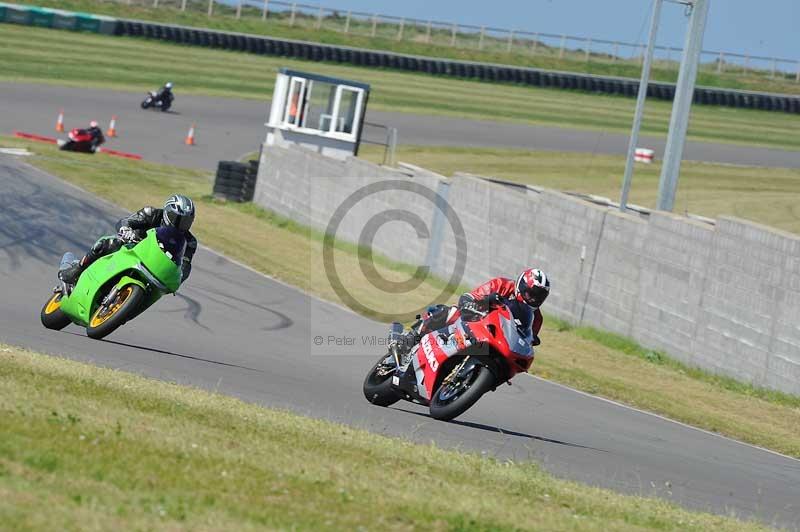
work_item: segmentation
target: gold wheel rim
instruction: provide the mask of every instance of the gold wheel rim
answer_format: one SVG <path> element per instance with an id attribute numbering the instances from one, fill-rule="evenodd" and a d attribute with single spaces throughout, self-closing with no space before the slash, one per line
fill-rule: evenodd
<path id="1" fill-rule="evenodd" d="M 45 314 L 49 315 L 56 311 L 56 310 L 60 309 L 62 295 L 60 292 L 54 294 L 50 299 L 47 304 L 45 308 Z"/>
<path id="2" fill-rule="evenodd" d="M 96 327 L 100 325 L 116 314 L 130 296 L 133 290 L 131 286 L 128 285 L 118 292 L 115 301 L 110 308 L 106 309 L 102 306 L 97 309 L 91 319 L 90 324 L 91 327 Z"/>

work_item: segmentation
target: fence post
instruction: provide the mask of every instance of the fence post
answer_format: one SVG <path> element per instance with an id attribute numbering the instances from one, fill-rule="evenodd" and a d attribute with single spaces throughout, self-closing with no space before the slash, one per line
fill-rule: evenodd
<path id="1" fill-rule="evenodd" d="M 242 5 L 242 0 L 238 0 L 236 11 L 236 18 L 238 21 L 241 17 Z"/>
<path id="2" fill-rule="evenodd" d="M 426 43 L 430 43 L 431 37 L 432 26 L 432 22 L 430 20 L 427 22 L 425 40 Z"/>
<path id="3" fill-rule="evenodd" d="M 593 42 L 591 38 L 587 39 L 587 44 L 585 52 L 585 62 L 589 63 L 592 44 Z"/>
<path id="4" fill-rule="evenodd" d="M 798 61 L 797 64 L 798 69 L 797 67 L 796 80 L 794 80 L 798 83 L 800 83 L 800 61 Z"/>
<path id="5" fill-rule="evenodd" d="M 775 58 L 772 59 L 771 73 L 771 77 L 774 78 L 776 74 L 777 66 L 777 59 Z"/>
<path id="6" fill-rule="evenodd" d="M 377 24 L 377 14 L 373 14 L 372 19 L 371 37 L 375 37 L 376 36 Z"/>
<path id="7" fill-rule="evenodd" d="M 539 33 L 537 32 L 534 36 L 533 44 L 532 49 L 532 56 L 535 56 L 536 54 L 537 49 L 539 41 Z"/>
<path id="8" fill-rule="evenodd" d="M 153 0 L 153 6 L 151 7 L 156 8 L 158 7 L 158 4 L 159 0 Z"/>
<path id="9" fill-rule="evenodd" d="M 562 35 L 558 59 L 562 60 L 564 55 L 566 42 L 566 35 Z"/>
<path id="10" fill-rule="evenodd" d="M 318 30 L 322 28 L 323 19 L 324 15 L 323 7 L 320 5 L 318 13 L 317 20 L 316 29 L 319 29 Z"/>
<path id="11" fill-rule="evenodd" d="M 351 18 L 351 12 L 349 9 L 346 16 L 345 26 L 344 29 L 344 33 L 349 33 Z"/>
<path id="12" fill-rule="evenodd" d="M 481 26 L 481 28 L 479 38 L 478 49 L 481 50 L 483 49 L 485 34 L 485 26 Z"/>
<path id="13" fill-rule="evenodd" d="M 644 45 L 640 45 L 639 47 L 638 64 L 641 65 L 643 64 L 645 52 L 645 48 Z"/>
<path id="14" fill-rule="evenodd" d="M 507 45 L 507 52 L 511 54 L 513 47 L 514 31 L 512 29 L 509 34 L 509 37 Z"/>
<path id="15" fill-rule="evenodd" d="M 451 41 L 450 46 L 455 46 L 456 45 L 456 41 L 457 29 L 458 28 L 457 24 L 453 24 L 451 30 Z"/>
<path id="16" fill-rule="evenodd" d="M 290 16 L 289 26 L 293 26 L 295 22 L 297 4 L 296 3 L 292 3 L 291 9 Z"/>
<path id="17" fill-rule="evenodd" d="M 397 35 L 396 40 L 401 41 L 403 38 L 405 19 L 401 18 Z"/>
<path id="18" fill-rule="evenodd" d="M 268 16 L 269 2 L 269 0 L 264 0 L 262 14 L 262 20 L 266 20 Z"/>
<path id="19" fill-rule="evenodd" d="M 747 54 L 745 55 L 744 64 L 744 69 L 745 73 L 749 71 L 749 66 L 750 58 L 749 54 Z"/>
<path id="20" fill-rule="evenodd" d="M 186 0 L 182 0 L 181 5 L 181 11 L 185 11 L 186 9 Z"/>
<path id="21" fill-rule="evenodd" d="M 717 73 L 719 74 L 723 73 L 724 53 L 723 51 L 719 52 L 718 60 Z"/>
<path id="22" fill-rule="evenodd" d="M 616 62 L 616 61 L 619 57 L 619 42 L 615 41 L 613 47 L 612 58 L 612 62 Z"/>
<path id="23" fill-rule="evenodd" d="M 210 18 L 213 14 L 213 6 L 214 0 L 209 0 L 207 15 Z"/>

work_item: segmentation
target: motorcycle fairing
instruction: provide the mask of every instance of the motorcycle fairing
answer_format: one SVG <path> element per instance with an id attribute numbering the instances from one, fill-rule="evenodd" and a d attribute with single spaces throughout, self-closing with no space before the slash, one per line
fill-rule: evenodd
<path id="1" fill-rule="evenodd" d="M 151 274 L 157 281 L 161 281 L 164 291 L 175 292 L 180 284 L 181 275 L 179 267 L 170 260 L 159 248 L 155 230 L 149 230 L 146 238 L 134 246 L 129 247 L 125 246 L 113 253 L 98 259 L 84 271 L 70 294 L 62 299 L 61 310 L 76 323 L 83 326 L 87 325 L 92 314 L 100 302 L 98 293 L 110 281 L 118 278 L 127 273 L 131 277 L 129 281 L 139 284 L 143 281 L 147 283 L 153 282 L 148 278 Z M 145 310 L 161 296 L 160 290 L 153 290 L 139 311 Z"/>

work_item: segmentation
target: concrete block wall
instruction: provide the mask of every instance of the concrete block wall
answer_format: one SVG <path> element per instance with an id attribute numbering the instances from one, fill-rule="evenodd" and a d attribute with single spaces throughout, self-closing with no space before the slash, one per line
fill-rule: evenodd
<path id="1" fill-rule="evenodd" d="M 303 149 L 264 148 L 254 202 L 300 222 L 324 231 L 334 212 L 346 198 L 364 186 L 393 180 L 419 185 L 444 195 L 464 230 L 460 237 L 431 202 L 409 192 L 370 195 L 353 208 L 336 236 L 356 241 L 369 219 L 390 210 L 405 210 L 435 228 L 437 215 L 442 223 L 441 238 L 419 238 L 408 223 L 392 222 L 377 232 L 374 249 L 403 263 L 432 264 L 434 273 L 446 280 L 454 272 L 458 242 L 467 245 L 464 283 L 472 286 L 498 275 L 513 276 L 526 266 L 536 265 L 547 271 L 554 283 L 545 313 L 631 337 L 646 347 L 661 350 L 686 363 L 751 383 L 800 395 L 800 237 L 732 218 L 720 218 L 715 226 L 658 211 L 645 218 L 621 213 L 562 193 L 500 185 L 477 177 L 459 176 L 451 180 L 409 165 L 399 172 L 356 159 L 336 161 Z"/>

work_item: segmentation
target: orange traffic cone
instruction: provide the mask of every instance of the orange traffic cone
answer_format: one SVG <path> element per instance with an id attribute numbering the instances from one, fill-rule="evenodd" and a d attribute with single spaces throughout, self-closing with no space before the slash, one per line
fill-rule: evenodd
<path id="1" fill-rule="evenodd" d="M 112 114 L 112 119 L 111 119 L 109 127 L 106 133 L 106 136 L 111 137 L 117 137 L 116 128 L 115 130 L 116 122 L 116 116 Z"/>
<path id="2" fill-rule="evenodd" d="M 190 128 L 188 133 L 185 139 L 185 144 L 188 145 L 195 145 L 195 124 L 193 123 Z"/>
<path id="3" fill-rule="evenodd" d="M 64 115 L 63 110 L 62 108 L 59 112 L 55 129 L 56 132 L 64 132 Z"/>

